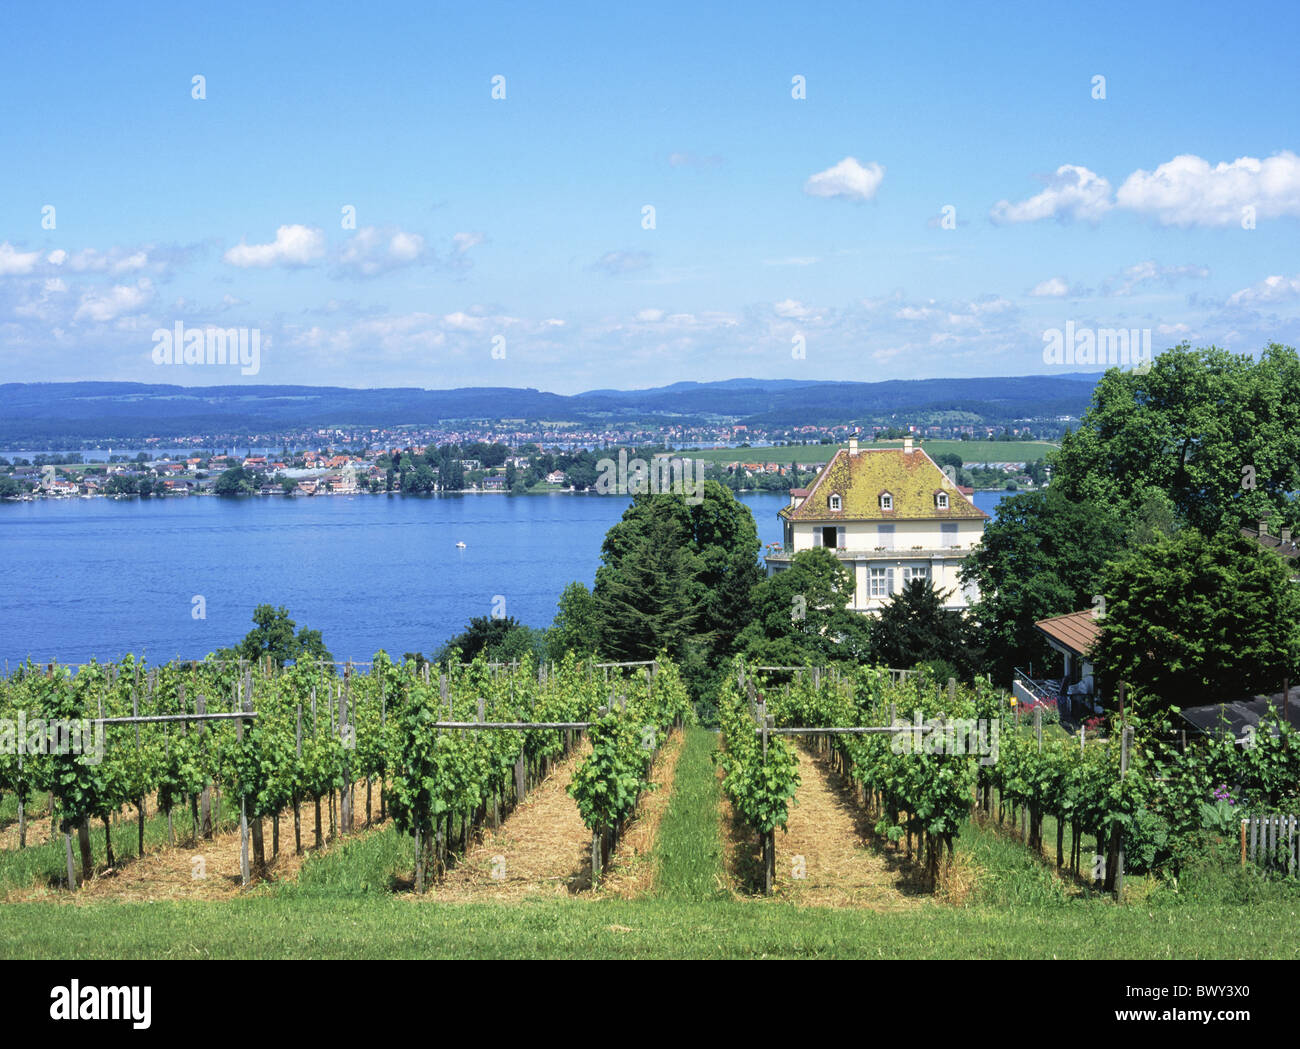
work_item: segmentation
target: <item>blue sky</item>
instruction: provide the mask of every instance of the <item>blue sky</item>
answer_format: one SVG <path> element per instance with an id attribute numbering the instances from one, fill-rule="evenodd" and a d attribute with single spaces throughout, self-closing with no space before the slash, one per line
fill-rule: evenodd
<path id="1" fill-rule="evenodd" d="M 0 381 L 115 379 L 195 385 L 232 382 L 423 386 L 514 385 L 566 392 L 745 376 L 863 380 L 1046 372 L 1043 332 L 1063 326 L 1150 329 L 1155 350 L 1184 341 L 1253 353 L 1272 340 L 1300 347 L 1300 7 L 1265 3 L 1228 11 L 1210 4 L 999 4 L 995 14 L 966 4 L 312 5 L 186 11 L 174 6 L 9 5 L 0 48 L 6 116 L 0 134 Z M 153 332 L 176 325 L 258 328 L 264 341 L 256 376 L 217 365 L 155 365 Z M 792 98 L 793 77 L 805 77 L 807 98 Z M 493 77 L 504 77 L 505 99 L 492 98 Z M 355 229 L 343 227 L 343 207 L 355 207 Z"/>

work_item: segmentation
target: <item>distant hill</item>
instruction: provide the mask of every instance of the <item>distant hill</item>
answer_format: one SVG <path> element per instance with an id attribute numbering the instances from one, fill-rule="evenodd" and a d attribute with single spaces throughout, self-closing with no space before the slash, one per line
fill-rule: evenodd
<path id="1" fill-rule="evenodd" d="M 0 443 L 11 446 L 27 441 L 124 439 L 199 433 L 252 433 L 335 426 L 377 427 L 504 419 L 645 422 L 726 420 L 768 426 L 883 421 L 895 413 L 968 412 L 991 426 L 1026 418 L 1051 419 L 1064 415 L 1079 417 L 1087 406 L 1099 375 L 900 380 L 873 383 L 817 381 L 738 379 L 707 383 L 685 382 L 644 390 L 596 390 L 569 396 L 529 389 L 482 387 L 443 390 L 256 385 L 193 387 L 121 382 L 0 384 Z"/>

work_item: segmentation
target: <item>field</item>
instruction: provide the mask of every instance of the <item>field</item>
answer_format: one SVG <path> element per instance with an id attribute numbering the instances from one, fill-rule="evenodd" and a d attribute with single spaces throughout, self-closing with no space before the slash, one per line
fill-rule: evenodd
<path id="1" fill-rule="evenodd" d="M 1058 446 L 1051 443 L 1036 441 L 1013 442 L 938 440 L 925 440 L 918 444 L 932 457 L 946 453 L 957 453 L 965 463 L 984 462 L 1027 462 L 1040 460 Z M 680 454 L 710 462 L 756 462 L 784 464 L 826 462 L 842 445 L 790 446 L 688 450 Z M 902 441 L 861 442 L 861 448 L 901 448 Z"/>
<path id="2" fill-rule="evenodd" d="M 570 841 L 535 842 L 529 860 L 532 885 L 500 885 L 469 870 L 456 886 L 421 897 L 410 889 L 411 839 L 396 833 L 390 821 L 314 853 L 289 876 L 211 898 L 168 898 L 161 883 L 152 897 L 125 897 L 111 886 L 115 878 L 130 879 L 132 862 L 96 878 L 108 891 L 73 894 L 47 884 L 14 893 L 14 851 L 0 857 L 0 876 L 11 886 L 0 919 L 3 955 L 12 958 L 978 958 L 1300 958 L 1296 897 L 1279 897 L 1266 906 L 1217 900 L 1194 904 L 1139 882 L 1124 906 L 1068 883 L 1002 830 L 968 822 L 959 837 L 957 892 L 943 897 L 926 894 L 900 851 L 853 827 L 854 800 L 820 757 L 801 747 L 800 768 L 804 781 L 787 836 L 777 833 L 780 869 L 775 896 L 764 899 L 743 882 L 749 843 L 729 816 L 713 757 L 719 736 L 702 728 L 675 733 L 654 771 L 655 790 L 623 840 L 644 851 L 615 861 L 608 883 L 599 888 L 546 886 L 539 876 L 550 862 L 559 871 L 578 863 Z M 541 789 L 520 810 L 536 840 L 538 827 L 555 824 L 568 800 L 564 791 Z M 793 879 L 789 851 L 815 820 L 822 852 L 808 855 L 807 879 Z M 496 839 L 486 839 L 484 853 L 504 851 L 513 833 L 508 819 Z M 180 873 L 188 881 L 188 850 L 179 847 Z M 128 851 L 135 827 L 125 823 L 120 844 Z M 838 807 L 848 818 L 828 825 L 828 807 Z M 862 892 L 854 902 L 841 897 L 851 882 Z M 169 851 L 151 834 L 146 850 Z M 842 895 L 828 902 L 828 884 Z M 569 775 L 562 763 L 552 775 Z"/>

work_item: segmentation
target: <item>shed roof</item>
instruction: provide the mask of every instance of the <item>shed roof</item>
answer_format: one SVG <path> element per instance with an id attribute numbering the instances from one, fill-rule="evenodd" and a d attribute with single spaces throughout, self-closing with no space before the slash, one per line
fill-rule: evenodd
<path id="1" fill-rule="evenodd" d="M 1100 631 L 1094 610 L 1090 609 L 1049 618 L 1036 622 L 1035 627 L 1046 636 L 1055 647 L 1064 648 L 1079 656 L 1085 656 L 1096 641 Z"/>

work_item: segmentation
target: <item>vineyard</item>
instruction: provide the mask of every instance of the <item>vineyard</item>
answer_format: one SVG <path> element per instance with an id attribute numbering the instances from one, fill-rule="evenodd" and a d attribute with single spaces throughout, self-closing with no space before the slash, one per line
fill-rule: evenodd
<path id="1" fill-rule="evenodd" d="M 24 666 L 4 681 L 0 694 L 0 724 L 8 725 L 9 745 L 0 747 L 0 792 L 16 803 L 17 848 L 26 848 L 32 804 L 38 802 L 64 841 L 66 886 L 73 889 L 93 872 L 92 834 L 102 827 L 107 867 L 115 866 L 110 821 L 132 811 L 138 824 L 137 856 L 143 856 L 149 806 L 166 818 L 168 846 L 211 840 L 226 813 L 241 822 L 241 882 L 265 874 L 281 853 L 280 820 L 292 818 L 294 855 L 355 831 L 354 803 L 364 782 L 365 825 L 388 819 L 413 841 L 414 886 L 419 893 L 439 878 L 485 827 L 498 825 L 585 735 L 592 747 L 568 788 L 592 836 L 593 877 L 598 876 L 647 785 L 646 774 L 669 729 L 691 721 L 692 711 L 676 668 L 667 659 L 634 668 L 565 660 L 560 664 L 491 666 L 481 660 L 442 672 L 413 662 L 397 665 L 380 652 L 366 668 L 307 663 L 286 668 L 206 661 L 147 666 L 130 658 L 111 664 Z M 269 820 L 272 838 L 269 862 L 264 829 Z"/>
<path id="2" fill-rule="evenodd" d="M 732 803 L 762 843 L 766 889 L 770 891 L 774 872 L 775 830 L 786 825 L 791 801 L 797 804 L 799 780 L 789 738 L 812 738 L 836 770 L 851 778 L 879 837 L 919 860 L 932 890 L 942 882 L 963 824 L 973 818 L 1003 826 L 1041 856 L 1045 820 L 1055 826 L 1055 867 L 1111 893 L 1122 891 L 1124 869 L 1141 873 L 1164 867 L 1175 875 L 1203 830 L 1235 837 L 1242 813 L 1287 815 L 1300 809 L 1300 750 L 1294 729 L 1282 718 L 1266 719 L 1248 747 L 1223 734 L 1191 744 L 1164 719 L 1141 719 L 1131 712 L 1073 736 L 1043 722 L 1041 711 L 1021 719 L 1005 694 L 979 679 L 970 686 L 863 666 L 848 675 L 835 669 L 789 668 L 772 673 L 750 672 L 739 661 L 719 696 L 724 787 Z M 1278 866 L 1294 874 L 1294 839 L 1273 840 Z"/>
<path id="3" fill-rule="evenodd" d="M 705 924 L 750 921 L 691 909 L 765 897 L 842 916 L 861 910 L 927 930 L 934 951 L 948 950 L 950 933 L 928 916 L 996 905 L 997 923 L 968 926 L 973 944 L 1012 921 L 1022 951 L 1039 929 L 1015 916 L 1021 899 L 1125 913 L 1112 902 L 1164 893 L 1172 901 L 1202 874 L 1212 842 L 1231 860 L 1231 890 L 1247 900 L 1270 884 L 1291 900 L 1300 760 L 1291 726 L 1265 721 L 1249 747 L 1224 735 L 1188 741 L 1163 718 L 1142 717 L 1132 706 L 1071 735 L 1044 712 L 1021 711 L 986 680 L 963 683 L 872 667 L 730 667 L 715 695 L 718 731 L 699 728 L 681 673 L 670 660 L 618 665 L 569 658 L 557 664 L 396 663 L 380 652 L 369 665 L 255 665 L 209 661 L 152 666 L 133 659 L 78 667 L 26 664 L 0 682 L 0 881 L 10 914 L 57 899 L 225 908 L 260 900 L 308 925 L 346 900 L 430 900 L 435 916 L 373 919 L 393 924 L 376 943 L 396 943 L 408 926 L 459 945 L 456 921 L 436 909 L 492 905 L 483 953 L 520 948 L 512 907 L 603 901 L 591 918 L 563 910 L 563 923 L 602 943 L 609 928 L 654 944 L 651 953 L 680 950 L 668 917 L 662 944 L 625 905 L 651 905 Z M 1251 818 L 1250 881 L 1235 854 L 1243 815 Z M 216 874 L 191 883 L 190 864 L 208 861 Z M 913 946 L 902 925 L 892 926 L 903 954 Z M 756 950 L 779 933 L 754 926 Z M 214 917 L 201 936 L 222 939 L 222 921 Z M 267 926 L 267 950 L 291 951 Z M 984 878 L 996 878 L 997 895 L 981 894 Z"/>

